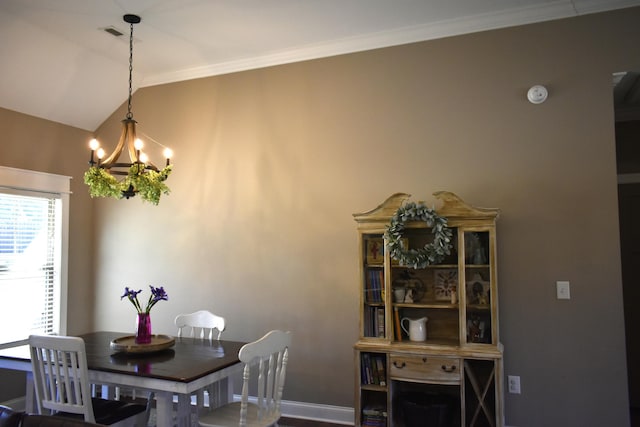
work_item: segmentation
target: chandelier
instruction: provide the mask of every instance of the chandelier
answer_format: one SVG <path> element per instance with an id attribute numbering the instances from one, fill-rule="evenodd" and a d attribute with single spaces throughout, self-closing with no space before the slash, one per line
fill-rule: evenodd
<path id="1" fill-rule="evenodd" d="M 172 166 L 169 162 L 173 152 L 165 146 L 164 155 L 166 159 L 166 166 L 161 170 L 148 160 L 148 156 L 142 151 L 144 144 L 136 135 L 136 122 L 131 111 L 133 59 L 133 25 L 142 21 L 138 15 L 126 14 L 122 19 L 130 25 L 129 54 L 129 77 L 127 114 L 122 123 L 122 132 L 118 143 L 115 149 L 108 157 L 104 158 L 105 152 L 95 138 L 90 141 L 91 156 L 89 162 L 90 168 L 84 173 L 84 182 L 88 185 L 91 197 L 98 197 L 129 198 L 139 194 L 142 199 L 157 205 L 162 194 L 169 194 L 170 190 L 165 181 L 171 172 Z M 118 160 L 126 146 L 130 160 L 129 164 Z M 161 145 L 150 138 L 152 142 Z"/>

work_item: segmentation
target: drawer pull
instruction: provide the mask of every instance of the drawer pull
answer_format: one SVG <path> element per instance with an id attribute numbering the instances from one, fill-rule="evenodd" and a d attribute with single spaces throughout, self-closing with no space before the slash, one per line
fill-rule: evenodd
<path id="1" fill-rule="evenodd" d="M 427 357 L 423 357 L 422 359 L 423 363 L 426 363 L 427 361 Z"/>
<path id="2" fill-rule="evenodd" d="M 394 367 L 398 368 L 396 369 L 401 369 L 405 367 L 406 366 L 405 362 L 401 362 L 400 366 L 397 361 L 394 361 L 393 363 Z"/>
<path id="3" fill-rule="evenodd" d="M 456 366 L 454 365 L 450 365 L 452 366 L 448 367 L 444 365 L 441 366 L 441 367 L 444 372 L 452 373 L 453 372 L 456 370 Z"/>

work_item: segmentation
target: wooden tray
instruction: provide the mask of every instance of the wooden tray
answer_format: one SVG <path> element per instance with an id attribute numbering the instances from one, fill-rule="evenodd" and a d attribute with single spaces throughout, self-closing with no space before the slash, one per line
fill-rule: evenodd
<path id="1" fill-rule="evenodd" d="M 151 342 L 147 344 L 135 344 L 135 335 L 131 335 L 118 338 L 111 341 L 110 345 L 111 349 L 117 352 L 136 353 L 148 353 L 160 351 L 171 347 L 175 344 L 175 340 L 173 337 L 166 335 L 151 335 Z"/>

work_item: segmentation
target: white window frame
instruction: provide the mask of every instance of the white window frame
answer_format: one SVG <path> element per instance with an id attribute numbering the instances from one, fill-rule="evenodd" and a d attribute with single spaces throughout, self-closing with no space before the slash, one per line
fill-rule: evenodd
<path id="1" fill-rule="evenodd" d="M 72 177 L 42 172 L 0 166 L 0 189 L 6 189 L 27 192 L 54 194 L 61 199 L 61 233 L 60 274 L 60 291 L 57 318 L 59 322 L 57 330 L 60 335 L 67 335 L 67 308 L 68 286 L 68 255 L 69 225 L 70 181 Z M 24 341 L 4 344 L 0 344 L 0 348 L 9 347 L 26 343 L 26 338 Z"/>

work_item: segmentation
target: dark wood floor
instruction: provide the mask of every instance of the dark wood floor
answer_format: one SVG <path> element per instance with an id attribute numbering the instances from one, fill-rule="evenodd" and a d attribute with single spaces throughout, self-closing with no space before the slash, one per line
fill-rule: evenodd
<path id="1" fill-rule="evenodd" d="M 278 422 L 279 426 L 296 427 L 345 427 L 342 425 L 329 423 L 310 420 L 299 419 L 282 417 Z"/>

